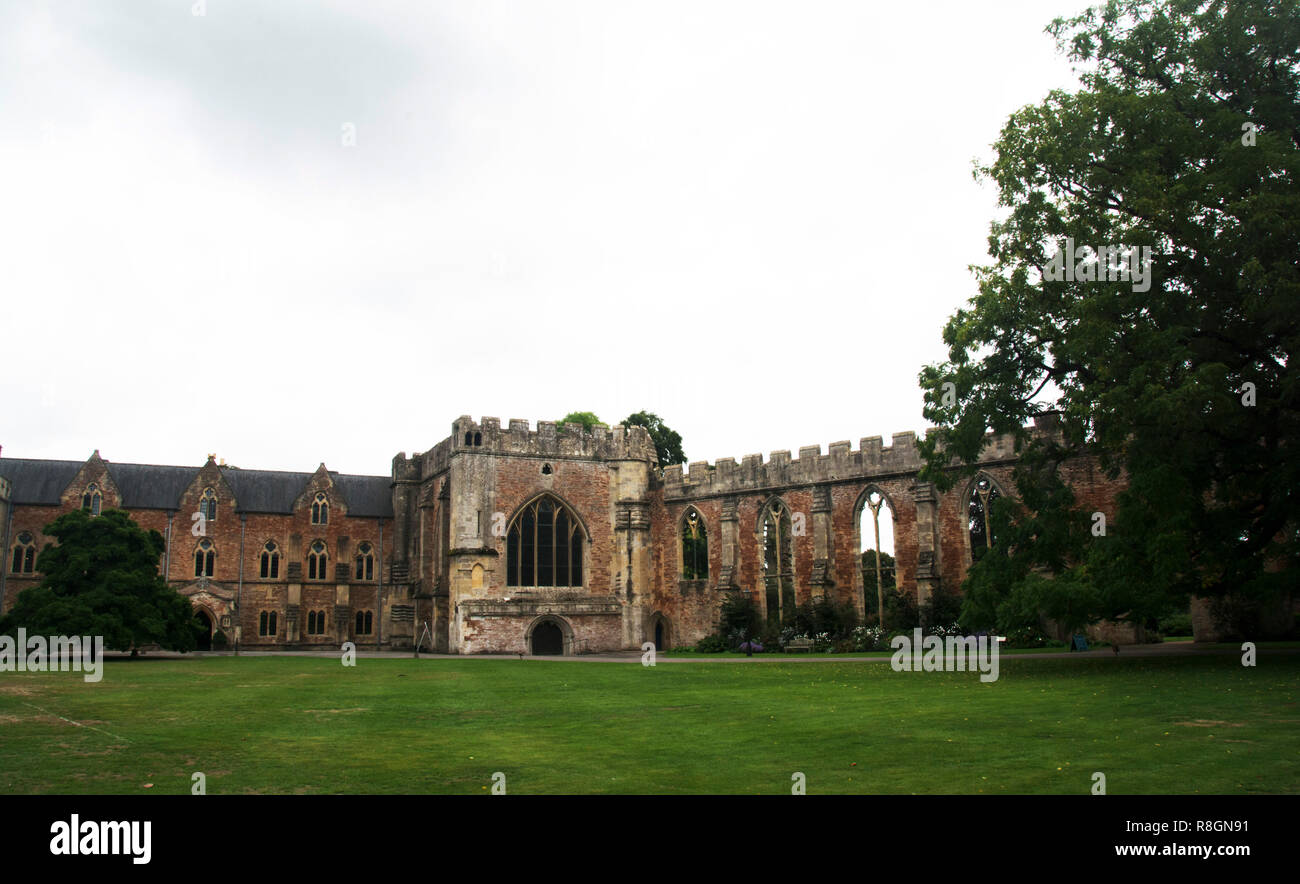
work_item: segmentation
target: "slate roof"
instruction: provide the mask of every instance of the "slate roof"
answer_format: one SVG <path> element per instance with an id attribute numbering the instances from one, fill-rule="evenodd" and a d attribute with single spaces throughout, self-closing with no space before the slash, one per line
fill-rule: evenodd
<path id="1" fill-rule="evenodd" d="M 106 461 L 108 472 L 121 493 L 124 507 L 143 509 L 177 509 L 180 497 L 199 472 L 198 467 L 117 463 Z M 234 492 L 240 512 L 291 513 L 294 502 L 315 473 L 250 470 L 221 467 L 222 473 Z M 60 496 L 86 462 L 80 461 L 0 458 L 0 475 L 8 479 L 12 487 L 12 500 L 15 505 L 58 505 Z M 330 476 L 347 506 L 348 515 L 358 517 L 392 517 L 390 477 L 350 475 L 331 472 Z"/>

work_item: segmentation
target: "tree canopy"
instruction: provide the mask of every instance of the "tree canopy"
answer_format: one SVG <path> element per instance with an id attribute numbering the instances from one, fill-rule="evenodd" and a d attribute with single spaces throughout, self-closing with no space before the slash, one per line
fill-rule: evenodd
<path id="1" fill-rule="evenodd" d="M 623 422 L 623 426 L 641 426 L 647 429 L 655 445 L 660 467 L 687 463 L 683 449 L 681 436 L 666 425 L 658 415 L 643 410 L 628 416 Z"/>
<path id="2" fill-rule="evenodd" d="M 567 423 L 575 423 L 579 424 L 586 430 L 590 430 L 596 425 L 602 423 L 598 416 L 591 412 L 571 412 L 557 422 L 557 428 L 562 426 Z"/>
<path id="3" fill-rule="evenodd" d="M 990 264 L 975 269 L 979 293 L 943 328 L 948 360 L 921 371 L 925 416 L 939 428 L 921 443 L 927 478 L 944 487 L 970 472 L 988 431 L 1016 434 L 1022 457 L 1015 481 L 1022 501 L 1001 500 L 991 508 L 999 554 L 985 556 L 971 568 L 964 624 L 980 627 L 1038 606 L 1072 621 L 1156 611 L 1192 594 L 1265 596 L 1294 582 L 1300 546 L 1300 383 L 1294 359 L 1300 336 L 1300 1 L 1113 0 L 1046 29 L 1080 69 L 1081 90 L 1058 92 L 1011 115 L 994 147 L 997 158 L 976 173 L 996 185 L 1004 214 L 990 226 Z M 1104 535 L 1097 535 L 1056 469 L 1066 457 L 1095 454 L 1108 474 L 1127 481 Z M 1033 440 L 1025 424 L 1044 413 L 1059 416 L 1059 438 Z M 1040 577 L 1041 565 L 1057 571 L 1056 581 Z"/>
<path id="4" fill-rule="evenodd" d="M 164 551 L 164 540 L 157 530 L 145 531 L 122 510 L 109 509 L 94 517 L 84 509 L 65 513 L 44 528 L 45 533 L 59 540 L 39 553 L 37 568 L 44 576 L 41 583 L 20 593 L 11 610 L 0 621 L 0 634 L 14 635 L 20 626 L 30 633 L 53 635 L 103 635 L 106 648 L 123 651 L 154 643 L 171 650 L 187 651 L 196 648 L 195 622 L 190 602 L 168 586 L 159 572 L 159 561 Z"/>

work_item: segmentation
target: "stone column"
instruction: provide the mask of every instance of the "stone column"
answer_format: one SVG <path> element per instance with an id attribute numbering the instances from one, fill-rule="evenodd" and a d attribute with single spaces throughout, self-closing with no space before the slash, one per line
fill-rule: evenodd
<path id="1" fill-rule="evenodd" d="M 929 601 L 940 579 L 940 551 L 938 525 L 938 495 L 932 483 L 917 483 L 913 490 L 916 507 L 916 525 L 918 544 L 918 559 L 916 569 L 916 596 L 918 605 L 923 606 Z"/>

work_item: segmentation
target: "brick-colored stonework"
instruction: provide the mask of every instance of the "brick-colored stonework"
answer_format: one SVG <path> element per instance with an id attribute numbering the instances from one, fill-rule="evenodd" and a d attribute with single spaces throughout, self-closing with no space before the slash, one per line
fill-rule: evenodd
<path id="1" fill-rule="evenodd" d="M 669 646 L 693 643 L 711 632 L 726 592 L 748 592 L 765 607 L 763 513 L 778 506 L 787 517 L 795 603 L 826 595 L 863 609 L 860 526 L 866 495 L 878 489 L 892 513 L 898 586 L 923 601 L 937 586 L 959 587 L 971 560 L 967 507 L 974 479 L 943 494 L 917 478 L 922 465 L 912 433 L 862 439 L 855 451 L 847 441 L 801 449 L 797 459 L 785 451 L 658 470 L 653 443 L 644 428 L 558 426 L 463 416 L 453 423 L 451 436 L 425 452 L 394 457 L 390 476 L 344 476 L 320 466 L 312 474 L 243 470 L 209 461 L 199 468 L 110 463 L 95 453 L 85 462 L 0 459 L 0 504 L 6 553 L 2 599 L 5 609 L 40 576 L 13 570 L 14 538 L 30 531 L 40 549 L 49 541 L 41 529 L 61 513 L 81 507 L 89 486 L 96 485 L 103 508 L 120 507 L 168 541 L 163 563 L 168 580 L 231 639 L 244 647 L 336 647 L 349 640 L 361 647 L 425 648 L 454 653 L 530 653 L 552 643 L 565 654 L 640 648 L 647 640 Z M 1082 459 L 1065 469 L 1082 502 L 1112 516 L 1117 485 Z M 1011 472 L 1016 460 L 1010 438 L 990 437 L 979 467 L 1003 494 L 1012 494 Z M 682 539 L 687 511 L 694 511 L 707 537 L 707 577 L 684 578 Z M 561 548 L 569 563 L 573 548 L 555 541 L 548 519 L 570 526 L 580 548 L 581 580 L 552 586 L 563 572 L 548 564 Z M 516 562 L 537 562 L 534 585 L 512 585 L 507 561 L 514 527 Z M 216 495 L 215 519 L 206 521 L 203 539 L 191 532 L 208 488 Z M 279 554 L 277 573 L 262 576 L 260 560 L 269 541 Z M 355 560 L 363 544 L 370 544 L 374 570 L 358 578 Z M 214 554 L 212 573 L 196 567 L 195 553 L 206 538 Z M 316 543 L 327 558 L 313 575 L 310 556 Z M 357 614 L 372 614 L 370 633 L 357 633 Z M 323 525 L 311 519 L 318 499 L 328 507 Z M 270 613 L 276 615 L 274 632 L 260 635 Z"/>

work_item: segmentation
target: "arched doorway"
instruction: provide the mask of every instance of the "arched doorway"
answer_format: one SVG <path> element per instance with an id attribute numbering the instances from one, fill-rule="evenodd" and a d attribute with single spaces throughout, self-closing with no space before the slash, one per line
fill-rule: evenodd
<path id="1" fill-rule="evenodd" d="M 654 613 L 650 623 L 650 636 L 656 651 L 666 651 L 671 645 L 671 628 L 667 618 L 661 613 Z"/>
<path id="2" fill-rule="evenodd" d="M 564 635 L 558 624 L 553 621 L 544 621 L 536 626 L 532 631 L 530 653 L 537 656 L 550 655 L 564 655 Z"/>
<path id="3" fill-rule="evenodd" d="M 204 609 L 199 609 L 194 613 L 197 630 L 201 630 L 197 638 L 197 650 L 207 651 L 212 649 L 212 641 L 213 623 L 210 617 Z"/>

